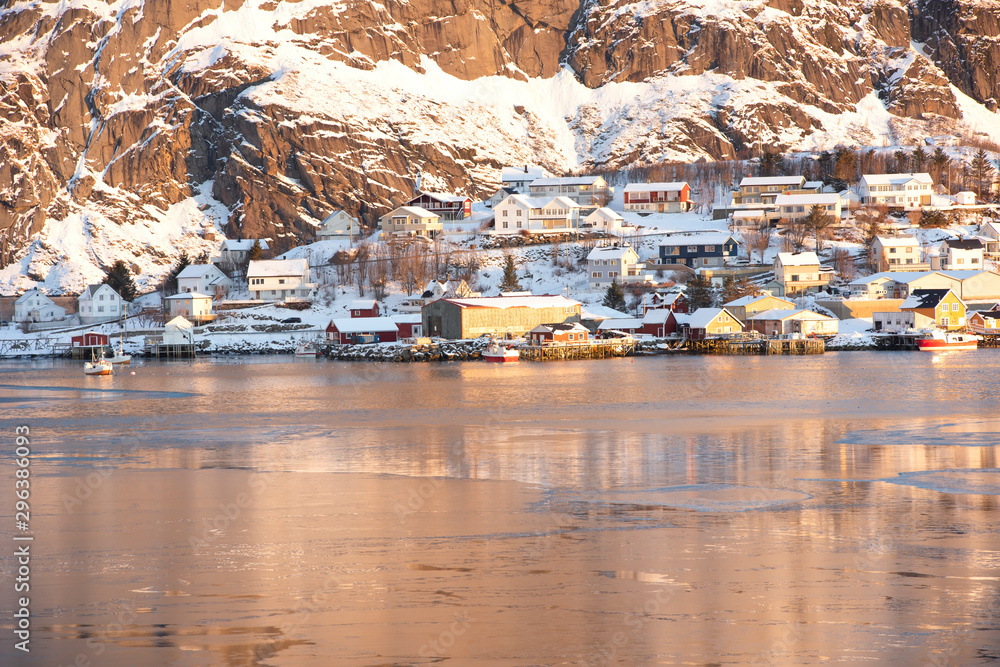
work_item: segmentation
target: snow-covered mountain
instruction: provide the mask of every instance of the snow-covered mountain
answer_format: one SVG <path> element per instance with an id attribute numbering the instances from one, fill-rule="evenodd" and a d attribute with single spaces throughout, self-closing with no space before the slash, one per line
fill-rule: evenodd
<path id="1" fill-rule="evenodd" d="M 370 219 L 411 194 L 418 174 L 424 187 L 484 196 L 496 189 L 500 166 L 539 163 L 556 172 L 660 162 L 734 158 L 762 149 L 807 150 L 847 145 L 910 145 L 927 135 L 985 133 L 1000 142 L 1000 70 L 1000 3 L 995 0 L 514 0 L 506 3 L 481 0 L 316 0 L 288 1 L 150 0 L 8 1 L 0 15 L 0 281 L 5 291 L 40 283 L 52 290 L 79 290 L 113 259 L 126 258 L 144 273 L 140 283 L 158 280 L 181 249 L 195 255 L 215 245 L 209 232 L 270 237 L 279 252 L 306 238 L 331 210 L 341 207 Z"/>

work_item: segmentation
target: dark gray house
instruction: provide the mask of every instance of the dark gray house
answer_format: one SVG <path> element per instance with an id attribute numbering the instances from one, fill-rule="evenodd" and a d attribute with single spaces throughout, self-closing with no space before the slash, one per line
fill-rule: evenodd
<path id="1" fill-rule="evenodd" d="M 726 232 L 700 232 L 702 233 L 673 234 L 660 243 L 659 248 L 660 264 L 681 264 L 692 268 L 711 267 L 719 267 L 724 265 L 728 259 L 737 257 L 739 244 L 732 235 Z"/>

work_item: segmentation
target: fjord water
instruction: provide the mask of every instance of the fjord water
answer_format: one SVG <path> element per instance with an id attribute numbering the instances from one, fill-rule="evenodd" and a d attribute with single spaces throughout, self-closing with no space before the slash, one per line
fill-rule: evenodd
<path id="1" fill-rule="evenodd" d="M 943 353 L 850 352 L 810 357 L 662 357 L 534 364 L 353 364 L 274 357 L 202 359 L 194 362 L 142 363 L 112 378 L 84 377 L 78 364 L 65 361 L 8 362 L 1 366 L 3 536 L 13 533 L 13 427 L 28 424 L 32 435 L 31 654 L 13 649 L 14 565 L 9 546 L 3 549 L 0 660 L 4 665 L 496 665 L 802 665 L 821 664 L 976 665 L 1000 657 L 1000 535 L 998 531 L 998 351 Z"/>

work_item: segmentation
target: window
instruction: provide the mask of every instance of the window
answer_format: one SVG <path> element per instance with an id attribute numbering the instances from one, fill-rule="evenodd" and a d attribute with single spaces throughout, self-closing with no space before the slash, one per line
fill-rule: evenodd
<path id="1" fill-rule="evenodd" d="M 945 327 L 949 326 L 949 318 L 947 317 L 943 317 L 945 318 L 941 318 L 940 322 L 941 326 L 945 326 Z"/>
<path id="2" fill-rule="evenodd" d="M 894 247 L 889 248 L 889 254 L 895 254 L 896 252 L 896 248 Z"/>
<path id="3" fill-rule="evenodd" d="M 98 306 L 98 312 L 104 312 L 104 306 Z"/>
<path id="4" fill-rule="evenodd" d="M 592 275 L 592 277 L 597 278 L 602 278 L 603 276 L 602 272 L 593 272 Z"/>
<path id="5" fill-rule="evenodd" d="M 954 311 L 959 311 L 960 305 L 959 303 L 952 303 L 951 306 L 951 310 Z"/>
<path id="6" fill-rule="evenodd" d="M 502 211 L 504 217 L 507 217 L 509 213 L 510 212 L 506 209 L 504 209 L 503 212 Z"/>
<path id="7" fill-rule="evenodd" d="M 717 248 L 713 245 L 706 245 L 705 248 L 705 252 L 715 252 Z"/>
<path id="8" fill-rule="evenodd" d="M 568 340 L 572 341 L 575 340 L 575 334 L 573 333 L 569 333 L 568 336 Z"/>
<path id="9" fill-rule="evenodd" d="M 104 301 L 104 296 L 106 295 L 103 294 L 99 295 L 99 301 Z"/>
<path id="10" fill-rule="evenodd" d="M 964 263 L 964 259 L 962 258 L 957 258 L 956 260 L 956 264 L 962 264 Z"/>
<path id="11" fill-rule="evenodd" d="M 285 284 L 285 278 L 284 280 L 283 278 L 278 280 L 278 284 L 281 285 Z"/>
<path id="12" fill-rule="evenodd" d="M 697 246 L 687 246 L 687 252 L 690 253 L 697 253 Z"/>
<path id="13" fill-rule="evenodd" d="M 503 221 L 502 223 L 502 227 L 503 229 L 507 229 L 508 227 L 508 223 L 507 221 Z"/>
<path id="14" fill-rule="evenodd" d="M 520 229 L 521 227 L 522 229 L 522 221 L 520 220 L 518 220 L 516 224 L 516 227 Z M 506 221 L 505 223 L 504 222 L 506 228 Z"/>

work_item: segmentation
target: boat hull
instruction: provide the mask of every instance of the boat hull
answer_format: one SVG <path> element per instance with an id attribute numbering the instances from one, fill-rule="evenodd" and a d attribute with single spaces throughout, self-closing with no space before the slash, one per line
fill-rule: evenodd
<path id="1" fill-rule="evenodd" d="M 498 362 L 503 363 L 516 362 L 520 359 L 518 354 L 506 354 L 500 355 L 484 353 L 483 357 L 486 362 Z"/>
<path id="2" fill-rule="evenodd" d="M 111 365 L 101 365 L 90 368 L 85 367 L 84 371 L 85 375 L 96 376 L 107 376 L 112 374 L 113 369 Z"/>
<path id="3" fill-rule="evenodd" d="M 110 360 L 113 365 L 130 365 L 131 357 L 129 356 L 125 356 L 123 357 L 115 357 Z"/>
<path id="4" fill-rule="evenodd" d="M 924 351 L 966 350 L 974 350 L 978 348 L 978 341 L 951 342 L 943 340 L 933 339 L 924 340 L 919 338 L 916 342 L 919 350 Z"/>

